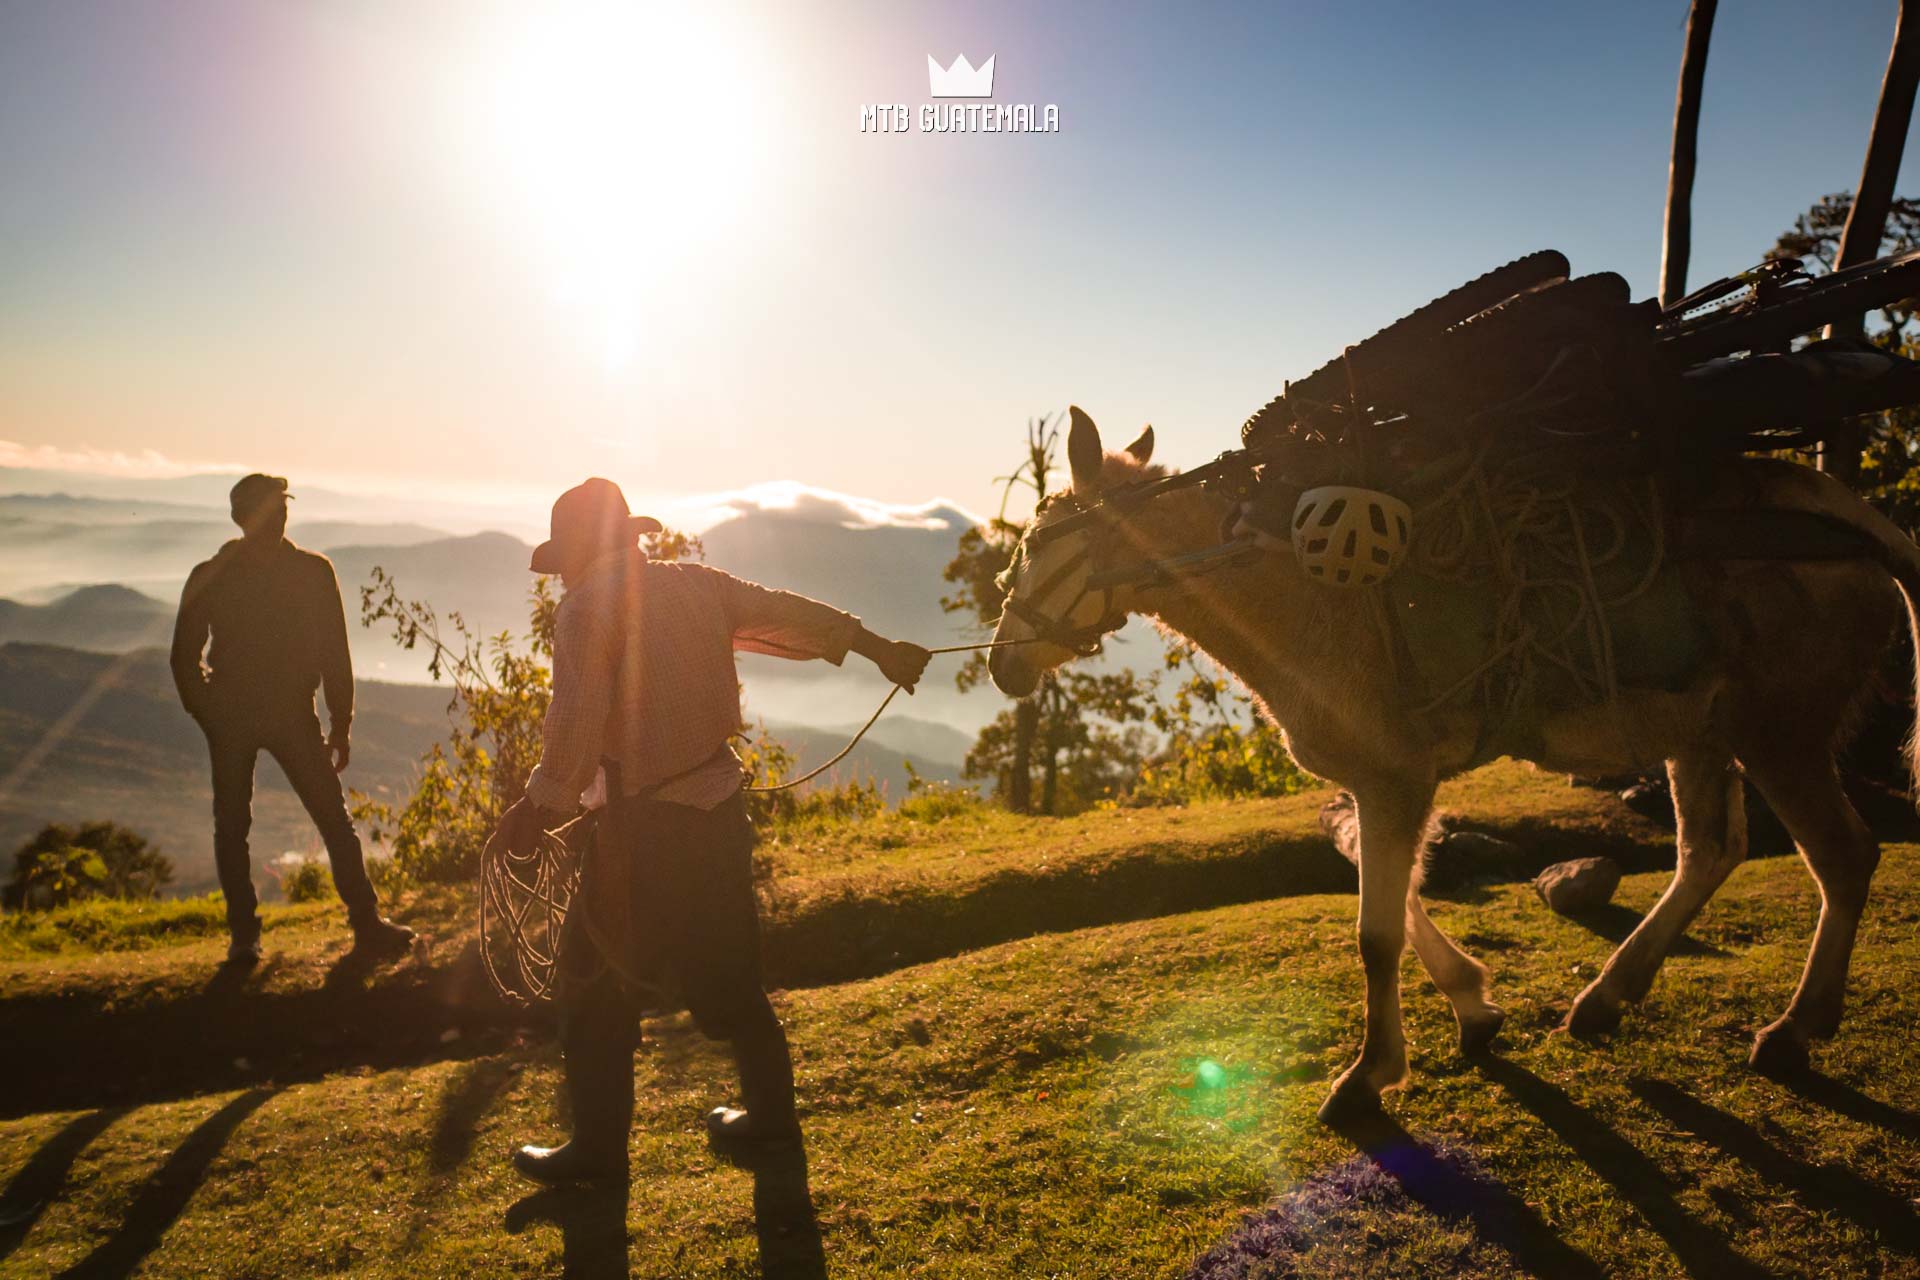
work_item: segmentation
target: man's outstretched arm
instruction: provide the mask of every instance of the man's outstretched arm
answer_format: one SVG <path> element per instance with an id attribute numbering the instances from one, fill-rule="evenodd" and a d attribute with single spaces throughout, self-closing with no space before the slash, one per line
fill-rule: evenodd
<path id="1" fill-rule="evenodd" d="M 794 659 L 820 658 L 839 665 L 849 651 L 870 659 L 888 679 L 912 692 L 931 657 L 926 649 L 908 642 L 891 640 L 867 629 L 857 617 L 805 596 L 752 583 L 717 570 L 707 569 L 719 586 L 737 649 Z"/>

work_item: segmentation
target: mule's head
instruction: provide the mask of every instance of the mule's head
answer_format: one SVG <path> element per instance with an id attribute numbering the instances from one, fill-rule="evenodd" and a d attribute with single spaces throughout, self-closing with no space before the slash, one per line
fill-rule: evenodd
<path id="1" fill-rule="evenodd" d="M 1044 498 L 1001 581 L 1007 592 L 994 640 L 1022 642 L 990 651 L 989 668 L 995 686 L 1012 697 L 1032 694 L 1042 675 L 1085 651 L 1079 644 L 1131 610 L 1131 587 L 1089 590 L 1089 578 L 1102 562 L 1103 544 L 1125 535 L 1103 522 L 1072 519 L 1093 506 L 1107 489 L 1158 473 L 1149 467 L 1154 440 L 1149 426 L 1119 454 L 1105 454 L 1097 426 L 1080 408 L 1072 407 L 1067 453 L 1073 485 L 1068 492 Z"/>

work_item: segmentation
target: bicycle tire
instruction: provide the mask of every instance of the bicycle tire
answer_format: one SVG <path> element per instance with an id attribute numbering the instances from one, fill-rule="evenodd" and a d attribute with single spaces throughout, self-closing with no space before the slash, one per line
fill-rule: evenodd
<path id="1" fill-rule="evenodd" d="M 1628 283 L 1616 273 L 1600 273 L 1554 283 L 1510 298 L 1449 329 L 1408 358 L 1361 384 L 1363 411 L 1374 421 L 1403 416 L 1424 421 L 1461 419 L 1521 394 L 1543 376 L 1563 347 L 1578 344 L 1613 350 L 1628 327 L 1645 331 L 1646 322 L 1633 320 Z"/>
<path id="2" fill-rule="evenodd" d="M 1294 423 L 1294 406 L 1307 402 L 1340 402 L 1346 400 L 1349 371 L 1356 378 L 1382 371 L 1410 358 L 1445 332 L 1519 295 L 1565 279 L 1571 271 L 1566 256 L 1556 250 L 1535 252 L 1496 268 L 1439 297 L 1359 343 L 1304 378 L 1290 384 L 1288 391 L 1268 402 L 1242 425 L 1242 444 L 1253 445 L 1257 436 L 1286 429 Z"/>

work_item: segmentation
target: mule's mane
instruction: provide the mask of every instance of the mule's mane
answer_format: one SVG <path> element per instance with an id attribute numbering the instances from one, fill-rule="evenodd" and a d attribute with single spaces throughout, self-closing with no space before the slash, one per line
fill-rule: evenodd
<path id="1" fill-rule="evenodd" d="M 1099 491 L 1103 493 L 1128 484 L 1162 477 L 1170 473 L 1168 467 L 1151 463 L 1143 464 L 1130 454 L 1123 452 L 1109 452 L 1103 455 Z M 1074 496 L 1089 496 L 1077 494 L 1070 489 Z"/>

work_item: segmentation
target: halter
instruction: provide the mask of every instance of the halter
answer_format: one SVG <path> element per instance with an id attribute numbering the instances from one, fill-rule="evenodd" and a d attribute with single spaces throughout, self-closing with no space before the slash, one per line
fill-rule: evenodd
<path id="1" fill-rule="evenodd" d="M 1090 533 L 1089 543 L 1066 560 L 1030 594 L 1033 599 L 1043 601 L 1084 564 L 1090 570 L 1079 592 L 1062 612 L 1051 616 L 1035 605 L 1008 595 L 1002 609 L 1035 629 L 1035 639 L 1059 644 L 1084 657 L 1098 652 L 1103 638 L 1123 627 L 1127 614 L 1114 606 L 1115 589 L 1125 586 L 1163 586 L 1194 573 L 1241 561 L 1258 553 L 1251 537 L 1233 537 L 1223 529 L 1221 544 L 1164 559 L 1104 568 L 1094 562 L 1101 534 L 1108 534 L 1137 507 L 1161 494 L 1193 486 L 1217 490 L 1236 500 L 1250 490 L 1254 468 L 1262 460 L 1257 450 L 1245 449 L 1224 453 L 1212 462 L 1184 473 L 1131 483 L 1075 505 L 1069 513 L 1027 532 L 1022 553 L 1074 532 Z M 1095 622 L 1077 627 L 1069 621 L 1089 595 L 1101 594 L 1101 613 Z M 1035 516 L 1055 501 L 1073 501 L 1070 496 L 1043 498 Z"/>
<path id="2" fill-rule="evenodd" d="M 1065 609 L 1053 615 L 1010 594 L 1003 603 L 1003 610 L 1034 628 L 1036 640 L 1058 644 L 1083 657 L 1099 652 L 1103 638 L 1124 626 L 1127 614 L 1113 606 L 1114 589 L 1121 583 L 1098 571 L 1094 564 L 1095 542 L 1091 537 L 1087 544 L 1073 553 L 1038 585 L 1031 594 L 1034 600 L 1044 601 L 1084 566 L 1089 570 L 1084 583 Z M 1111 526 L 1100 503 L 1076 510 L 1052 524 L 1037 527 L 1026 537 L 1028 546 L 1043 545 L 1066 533 L 1082 530 L 1092 533 L 1107 531 Z M 1098 590 L 1101 596 L 1101 612 L 1093 623 L 1075 626 L 1071 620 L 1084 601 Z M 1056 500 L 1042 499 L 1042 508 Z"/>

